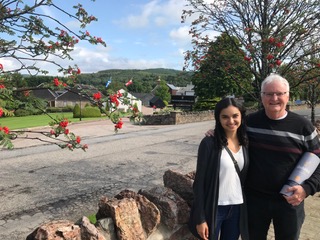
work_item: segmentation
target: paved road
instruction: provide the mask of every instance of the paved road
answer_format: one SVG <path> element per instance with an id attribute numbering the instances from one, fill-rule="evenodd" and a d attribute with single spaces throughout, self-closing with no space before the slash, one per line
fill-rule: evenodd
<path id="1" fill-rule="evenodd" d="M 197 147 L 205 131 L 213 126 L 212 121 L 172 126 L 136 126 L 126 123 L 118 135 L 113 134 L 112 124 L 104 121 L 75 124 L 70 126 L 71 130 L 83 137 L 83 142 L 90 144 L 88 152 L 60 150 L 56 146 L 44 145 L 39 146 L 39 142 L 20 140 L 16 142 L 14 151 L 0 151 L 0 240 L 22 240 L 38 226 L 42 223 L 56 219 L 68 219 L 74 221 L 85 215 L 96 213 L 98 200 L 103 195 L 112 196 L 126 188 L 137 191 L 142 188 L 146 188 L 162 184 L 162 175 L 168 169 L 178 170 L 184 173 L 194 170 L 195 166 Z M 315 240 L 320 238 L 320 199 L 318 195 L 306 200 L 307 217 L 301 235 L 301 240 Z M 270 230 L 268 240 L 273 240 L 273 234 Z"/>

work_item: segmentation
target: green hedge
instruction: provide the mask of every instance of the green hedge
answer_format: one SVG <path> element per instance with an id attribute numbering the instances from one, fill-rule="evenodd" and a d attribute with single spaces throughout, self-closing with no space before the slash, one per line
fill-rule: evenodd
<path id="1" fill-rule="evenodd" d="M 46 108 L 46 112 L 48 113 L 52 113 L 67 112 L 71 112 L 73 109 L 73 107 L 68 106 L 66 107 L 50 107 Z"/>
<path id="2" fill-rule="evenodd" d="M 95 117 L 101 117 L 101 113 L 99 108 L 97 107 L 93 107 L 87 106 L 89 107 L 82 108 L 81 111 L 81 116 L 82 118 Z M 80 116 L 80 108 L 78 112 L 78 110 L 75 111 L 74 109 L 73 114 L 73 118 L 79 118 Z"/>

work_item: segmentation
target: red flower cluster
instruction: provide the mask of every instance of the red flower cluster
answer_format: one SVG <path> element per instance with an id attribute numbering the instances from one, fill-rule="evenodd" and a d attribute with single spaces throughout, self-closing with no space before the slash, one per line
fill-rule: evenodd
<path id="1" fill-rule="evenodd" d="M 4 113 L 2 108 L 0 108 L 0 117 L 2 117 L 3 113 Z"/>
<path id="2" fill-rule="evenodd" d="M 0 126 L 0 131 L 2 131 L 6 134 L 9 134 L 10 131 L 8 127 L 5 126 L 3 127 Z"/>
<path id="3" fill-rule="evenodd" d="M 275 57 L 271 54 L 268 54 L 266 58 L 268 59 L 266 60 L 271 60 Z"/>
<path id="4" fill-rule="evenodd" d="M 280 66 L 282 62 L 281 60 L 277 59 L 275 62 L 277 66 Z"/>
<path id="5" fill-rule="evenodd" d="M 5 87 L 5 85 L 1 84 L 0 85 L 0 89 L 4 89 Z"/>
<path id="6" fill-rule="evenodd" d="M 116 130 L 121 129 L 123 124 L 122 119 L 119 119 L 118 123 L 115 125 L 115 131 L 118 131 Z"/>
<path id="7" fill-rule="evenodd" d="M 81 140 L 80 136 L 77 136 L 75 142 L 76 140 L 76 143 L 80 144 Z"/>
<path id="8" fill-rule="evenodd" d="M 63 82 L 60 82 L 58 78 L 54 78 L 54 80 L 53 81 L 55 86 L 57 86 L 61 85 L 65 87 L 67 86 L 67 84 Z"/>
<path id="9" fill-rule="evenodd" d="M 101 93 L 99 92 L 93 94 L 93 99 L 99 101 L 101 98 Z"/>
<path id="10" fill-rule="evenodd" d="M 119 106 L 119 100 L 118 99 L 119 95 L 117 94 L 112 94 L 114 95 L 110 95 L 110 99 L 111 103 L 113 103 L 117 106 Z"/>
<path id="11" fill-rule="evenodd" d="M 66 118 L 65 120 L 60 122 L 59 125 L 60 127 L 65 128 L 67 127 L 69 122 L 68 121 Z"/>

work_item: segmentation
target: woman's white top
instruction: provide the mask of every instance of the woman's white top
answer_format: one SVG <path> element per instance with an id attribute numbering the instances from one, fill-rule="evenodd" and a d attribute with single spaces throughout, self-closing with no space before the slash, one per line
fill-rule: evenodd
<path id="1" fill-rule="evenodd" d="M 230 156 L 227 151 L 223 148 L 221 155 L 220 171 L 219 178 L 219 192 L 218 205 L 225 205 L 242 204 L 243 202 L 242 189 L 240 179 L 236 170 L 233 162 Z M 239 166 L 240 170 L 242 170 L 244 165 L 244 157 L 242 148 L 240 145 L 240 150 L 236 153 L 232 153 Z"/>

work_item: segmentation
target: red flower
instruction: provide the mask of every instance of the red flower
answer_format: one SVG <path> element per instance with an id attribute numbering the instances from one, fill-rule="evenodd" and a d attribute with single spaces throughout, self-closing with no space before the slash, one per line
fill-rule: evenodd
<path id="1" fill-rule="evenodd" d="M 276 46 L 276 47 L 280 48 L 284 46 L 284 43 L 283 42 L 279 42 L 275 44 Z"/>
<path id="2" fill-rule="evenodd" d="M 3 70 L 3 66 L 0 62 L 0 70 Z"/>
<path id="3" fill-rule="evenodd" d="M 269 43 L 274 43 L 275 42 L 275 38 L 271 37 L 268 39 Z"/>
<path id="4" fill-rule="evenodd" d="M 88 145 L 86 144 L 85 143 L 82 147 L 83 150 L 88 149 Z"/>
<path id="5" fill-rule="evenodd" d="M 282 61 L 278 59 L 279 60 L 276 60 L 275 64 L 276 62 L 276 65 L 280 66 L 282 62 Z"/>
<path id="6" fill-rule="evenodd" d="M 69 122 L 67 121 L 69 120 L 64 120 L 66 121 L 61 121 L 59 124 L 60 127 L 65 128 L 66 128 Z"/>
<path id="7" fill-rule="evenodd" d="M 79 67 L 77 70 L 77 74 L 81 74 L 81 71 Z"/>
<path id="8" fill-rule="evenodd" d="M 28 97 L 30 95 L 30 91 L 24 91 L 23 94 L 24 92 L 24 96 Z"/>
<path id="9" fill-rule="evenodd" d="M 0 117 L 2 117 L 3 113 L 4 113 L 2 108 L 0 108 Z"/>
<path id="10" fill-rule="evenodd" d="M 54 78 L 53 82 L 54 80 L 54 85 L 57 86 L 61 85 L 60 84 L 59 79 L 58 78 Z"/>
<path id="11" fill-rule="evenodd" d="M 80 136 L 78 136 L 76 137 L 76 141 L 79 145 L 81 141 L 81 140 Z"/>
<path id="12" fill-rule="evenodd" d="M 118 98 L 117 94 L 112 95 L 110 97 L 110 101 L 116 105 L 117 107 L 119 104 Z"/>
<path id="13" fill-rule="evenodd" d="M 50 135 L 55 135 L 55 131 L 54 130 L 50 130 Z"/>
<path id="14" fill-rule="evenodd" d="M 9 130 L 10 131 L 8 127 L 6 127 L 6 126 L 2 128 L 2 130 L 5 134 L 9 134 Z"/>
<path id="15" fill-rule="evenodd" d="M 115 126 L 116 131 L 117 129 L 121 129 L 123 124 L 122 120 L 121 118 Z"/>
<path id="16" fill-rule="evenodd" d="M 69 129 L 65 129 L 64 132 L 64 134 L 67 134 L 65 135 L 69 134 Z"/>
<path id="17" fill-rule="evenodd" d="M 101 93 L 99 92 L 93 94 L 93 99 L 96 100 L 100 100 L 101 98 Z"/>
<path id="18" fill-rule="evenodd" d="M 270 60 L 274 58 L 275 57 L 271 54 L 268 54 L 266 58 L 268 59 L 266 60 Z"/>
<path id="19" fill-rule="evenodd" d="M 0 85 L 0 89 L 4 89 L 5 87 L 5 85 L 1 84 Z"/>

